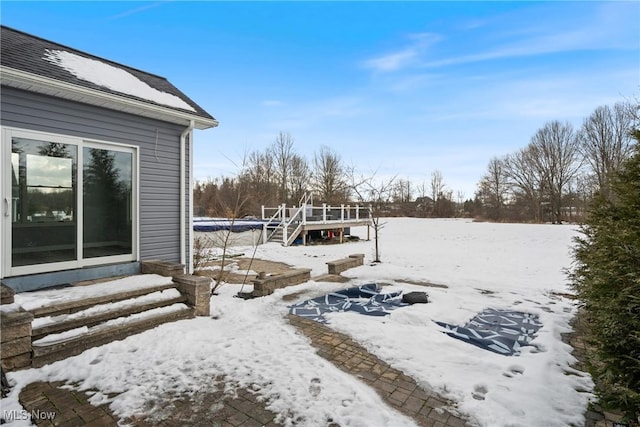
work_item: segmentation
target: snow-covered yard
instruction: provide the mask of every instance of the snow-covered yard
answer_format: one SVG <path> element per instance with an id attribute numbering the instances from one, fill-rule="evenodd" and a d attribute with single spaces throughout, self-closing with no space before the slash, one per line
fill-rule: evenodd
<path id="1" fill-rule="evenodd" d="M 282 296 L 305 290 L 317 294 L 372 282 L 391 284 L 386 290 L 427 291 L 432 302 L 400 308 L 385 317 L 373 317 L 350 313 L 329 314 L 330 327 L 347 334 L 382 360 L 457 403 L 458 410 L 482 426 L 561 426 L 582 424 L 592 385 L 589 375 L 571 369 L 571 347 L 562 342 L 561 334 L 570 331 L 569 323 L 576 309 L 573 302 L 556 294 L 569 291 L 564 270 L 571 265 L 570 247 L 577 230 L 575 226 L 476 223 L 464 220 L 435 220 L 396 218 L 387 220 L 380 241 L 382 263 L 372 265 L 374 242 L 365 240 L 339 245 L 286 247 L 273 243 L 256 247 L 256 257 L 313 269 L 311 277 L 326 273 L 326 262 L 355 253 L 365 253 L 365 265 L 342 274 L 354 278 L 347 284 L 311 282 L 277 291 L 272 296 L 246 301 L 233 297 L 240 287 L 226 284 L 212 300 L 212 318 L 205 317 L 171 323 L 132 337 L 84 352 L 80 355 L 42 368 L 10 373 L 14 387 L 10 396 L 2 401 L 2 411 L 16 408 L 19 389 L 33 380 L 64 380 L 79 388 L 100 390 L 92 396 L 95 403 L 109 401 L 113 411 L 122 417 L 153 411 L 161 417 L 163 400 L 167 395 L 205 392 L 213 386 L 212 378 L 224 376 L 230 381 L 260 391 L 272 411 L 288 416 L 280 420 L 304 419 L 304 425 L 324 425 L 329 417 L 341 425 L 384 426 L 414 425 L 413 421 L 385 404 L 373 389 L 318 356 L 305 337 L 285 320 L 291 301 L 283 301 Z M 462 325 L 484 308 L 514 309 L 538 315 L 543 325 L 531 346 L 523 347 L 522 355 L 510 357 L 499 355 L 448 337 L 434 321 Z M 436 283 L 447 287 L 428 287 L 413 285 L 405 281 Z M 321 393 L 310 393 L 311 383 L 322 386 Z M 351 232 L 365 238 L 367 229 L 355 229 Z M 238 248 L 250 256 L 254 247 Z"/>

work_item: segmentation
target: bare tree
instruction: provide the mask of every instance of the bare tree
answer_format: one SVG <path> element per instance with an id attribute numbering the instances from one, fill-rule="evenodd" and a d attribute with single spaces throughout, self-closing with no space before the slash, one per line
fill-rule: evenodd
<path id="1" fill-rule="evenodd" d="M 439 217 L 451 217 L 455 212 L 455 208 L 453 200 L 453 191 L 446 188 L 443 176 L 441 171 L 437 170 L 432 171 L 430 183 L 431 196 L 433 200 L 434 208 L 432 212 L 432 216 Z"/>
<path id="2" fill-rule="evenodd" d="M 246 164 L 241 173 L 244 180 L 248 183 L 251 200 L 251 207 L 256 213 L 261 205 L 274 206 L 280 202 L 277 197 L 278 184 L 277 182 L 274 158 L 267 152 L 254 151 L 248 155 Z"/>
<path id="3" fill-rule="evenodd" d="M 393 189 L 392 200 L 395 203 L 407 203 L 411 202 L 413 198 L 413 194 L 411 184 L 409 180 L 400 179 L 396 181 Z"/>
<path id="4" fill-rule="evenodd" d="M 457 201 L 456 199 L 457 209 L 457 216 L 463 216 L 464 214 L 465 208 L 464 210 L 465 195 L 464 191 L 460 190 L 459 189 L 456 193 Z"/>
<path id="5" fill-rule="evenodd" d="M 291 170 L 289 182 L 289 193 L 292 199 L 298 201 L 308 192 L 312 174 L 306 159 L 296 154 L 292 157 L 291 164 Z"/>
<path id="6" fill-rule="evenodd" d="M 437 170 L 432 172 L 430 182 L 431 196 L 435 203 L 438 201 L 438 197 L 442 194 L 445 188 L 444 178 L 441 171 Z"/>
<path id="7" fill-rule="evenodd" d="M 321 201 L 329 204 L 333 204 L 345 202 L 348 198 L 349 189 L 346 170 L 339 155 L 326 146 L 321 146 L 319 151 L 314 155 L 313 168 L 313 184 L 314 192 Z"/>
<path id="8" fill-rule="evenodd" d="M 533 136 L 530 145 L 535 165 L 542 173 L 545 188 L 548 192 L 551 209 L 556 222 L 560 224 L 562 217 L 562 200 L 565 190 L 569 184 L 577 175 L 582 165 L 580 157 L 578 140 L 571 124 L 553 121 L 548 123 Z"/>
<path id="9" fill-rule="evenodd" d="M 490 218 L 497 221 L 502 219 L 505 202 L 510 189 L 505 163 L 505 161 L 494 156 L 489 162 L 486 173 L 481 179 L 479 186 L 479 195 L 483 204 L 487 209 Z"/>
<path id="10" fill-rule="evenodd" d="M 600 106 L 585 120 L 579 133 L 582 154 L 596 177 L 601 195 L 606 199 L 610 198 L 611 179 L 615 172 L 619 170 L 622 161 L 630 156 L 633 143 L 630 131 L 633 126 L 633 108 L 631 104 L 625 103 L 617 103 L 611 108 L 607 106 Z"/>
<path id="11" fill-rule="evenodd" d="M 424 198 L 428 196 L 427 193 L 427 187 L 425 182 L 423 180 L 417 187 L 418 197 Z"/>
<path id="12" fill-rule="evenodd" d="M 428 215 L 428 213 L 433 207 L 431 198 L 427 195 L 427 185 L 423 180 L 417 187 L 417 193 L 415 211 L 416 209 L 416 215 L 420 217 L 424 217 Z"/>
<path id="13" fill-rule="evenodd" d="M 535 161 L 533 152 L 530 145 L 509 155 L 504 158 L 505 173 L 515 191 L 517 197 L 525 201 L 528 206 L 533 218 L 537 222 L 541 221 L 541 204 L 543 196 L 543 176 Z"/>
<path id="14" fill-rule="evenodd" d="M 212 184 L 210 197 L 207 201 L 212 204 L 206 211 L 225 218 L 230 221 L 228 228 L 208 237 L 198 236 L 194 239 L 194 246 L 193 267 L 197 274 L 211 276 L 211 290 L 212 294 L 226 283 L 227 274 L 226 269 L 229 256 L 229 249 L 232 243 L 232 237 L 237 219 L 244 216 L 247 202 L 251 199 L 246 183 L 240 179 L 222 178 L 218 184 Z M 214 270 L 212 274 L 203 269 L 208 263 L 219 260 L 219 270 Z M 220 256 L 214 256 L 211 252 L 214 248 L 220 251 Z"/>
<path id="15" fill-rule="evenodd" d="M 455 212 L 455 204 L 453 198 L 453 191 L 446 188 L 438 194 L 435 204 L 434 214 L 438 217 L 446 218 L 454 216 Z"/>
<path id="16" fill-rule="evenodd" d="M 284 201 L 285 203 L 289 201 L 288 194 L 288 188 L 294 154 L 293 146 L 294 142 L 294 138 L 287 132 L 283 132 L 281 131 L 276 138 L 276 139 L 269 149 L 269 153 L 274 159 L 275 170 L 278 181 L 280 193 L 280 200 Z"/>
<path id="17" fill-rule="evenodd" d="M 351 178 L 352 184 L 352 189 L 359 201 L 370 203 L 372 226 L 374 230 L 375 250 L 375 257 L 374 262 L 380 263 L 379 233 L 385 224 L 380 221 L 382 215 L 390 200 L 396 178 L 395 176 L 385 180 L 377 181 L 374 174 L 368 177 L 356 177 L 352 170 Z"/>

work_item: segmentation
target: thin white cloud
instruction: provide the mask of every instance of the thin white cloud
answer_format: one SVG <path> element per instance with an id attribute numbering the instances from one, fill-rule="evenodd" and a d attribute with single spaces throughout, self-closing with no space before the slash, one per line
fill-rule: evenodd
<path id="1" fill-rule="evenodd" d="M 154 8 L 170 2 L 174 0 L 165 0 L 163 1 L 157 2 L 140 6 L 136 8 L 127 10 L 118 14 L 112 16 L 107 19 L 113 20 L 118 19 L 126 17 L 143 12 L 150 9 Z"/>
<path id="2" fill-rule="evenodd" d="M 370 59 L 365 62 L 365 66 L 379 71 L 394 71 L 407 65 L 418 56 L 417 49 L 410 47 L 401 51 Z"/>
<path id="3" fill-rule="evenodd" d="M 265 107 L 279 107 L 284 105 L 284 102 L 277 100 L 265 100 L 261 102 L 261 105 Z"/>
<path id="4" fill-rule="evenodd" d="M 395 78 L 389 85 L 389 89 L 392 93 L 401 94 L 406 94 L 430 86 L 432 86 L 442 80 L 442 74 L 428 73 L 419 73 L 417 74 L 412 74 Z"/>
<path id="5" fill-rule="evenodd" d="M 383 72 L 395 71 L 414 64 L 430 47 L 437 43 L 442 39 L 439 35 L 431 33 L 417 33 L 409 36 L 411 40 L 409 45 L 396 51 L 365 60 L 363 64 L 365 68 L 372 69 L 376 71 Z"/>
<path id="6" fill-rule="evenodd" d="M 639 46 L 632 46 L 628 43 L 614 42 L 615 36 L 608 30 L 597 31 L 592 28 L 584 28 L 575 30 L 568 30 L 553 34 L 525 39 L 500 46 L 478 53 L 450 57 L 432 61 L 426 61 L 419 65 L 428 68 L 434 68 L 446 66 L 480 62 L 499 59 L 523 57 L 563 52 L 608 49 L 626 49 L 635 48 Z"/>
<path id="7" fill-rule="evenodd" d="M 328 120 L 352 118 L 359 117 L 367 113 L 370 109 L 360 97 L 356 96 L 342 96 L 314 101 L 307 103 L 291 104 L 289 109 L 277 109 L 277 116 L 274 116 L 271 123 L 274 130 L 280 129 L 295 130 L 305 130 L 313 127 Z"/>
<path id="8" fill-rule="evenodd" d="M 406 46 L 393 52 L 383 54 L 364 61 L 364 67 L 380 72 L 401 71 L 408 68 L 434 68 L 504 59 L 577 51 L 614 50 L 637 50 L 640 46 L 640 40 L 637 29 L 637 20 L 640 16 L 640 9 L 635 2 L 614 2 L 602 4 L 599 8 L 590 9 L 588 13 L 575 15 L 572 19 L 547 8 L 526 9 L 518 12 L 464 23 L 459 25 L 453 24 L 461 33 L 447 38 L 449 51 L 455 53 L 445 56 L 437 57 L 437 52 L 430 48 L 444 39 L 432 33 L 419 33 L 412 36 L 413 40 Z M 458 47 L 453 42 L 456 38 L 477 40 L 470 45 L 474 50 L 465 49 L 454 52 Z M 502 28 L 497 32 L 492 32 L 492 28 Z"/>

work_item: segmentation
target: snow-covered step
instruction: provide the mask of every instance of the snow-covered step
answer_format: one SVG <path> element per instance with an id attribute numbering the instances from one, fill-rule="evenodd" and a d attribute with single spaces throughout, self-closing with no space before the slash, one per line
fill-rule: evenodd
<path id="1" fill-rule="evenodd" d="M 131 335 L 136 334 L 168 322 L 193 318 L 195 310 L 182 303 L 176 303 L 163 307 L 155 308 L 141 312 L 108 320 L 90 327 L 85 325 L 63 332 L 46 335 L 32 342 L 33 354 L 32 367 L 38 367 L 79 354 L 87 349 L 125 338 Z"/>
<path id="2" fill-rule="evenodd" d="M 82 286 L 73 286 L 57 289 L 16 294 L 15 301 L 25 310 L 30 312 L 36 317 L 51 316 L 53 317 L 85 310 L 99 304 L 112 303 L 175 287 L 171 277 L 162 276 L 154 274 L 142 274 L 139 275 L 97 284 Z"/>
<path id="3" fill-rule="evenodd" d="M 85 327 L 89 328 L 111 319 L 126 316 L 169 305 L 186 301 L 186 297 L 174 288 L 160 290 L 136 297 L 113 302 L 98 304 L 82 310 L 69 313 L 36 317 L 32 324 L 32 340 L 36 341 L 48 335 Z"/>

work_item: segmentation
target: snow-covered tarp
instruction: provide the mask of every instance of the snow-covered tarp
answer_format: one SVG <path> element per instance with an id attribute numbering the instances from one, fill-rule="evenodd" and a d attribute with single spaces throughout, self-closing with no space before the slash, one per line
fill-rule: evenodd
<path id="1" fill-rule="evenodd" d="M 402 301 L 402 292 L 380 293 L 380 285 L 373 283 L 334 292 L 290 306 L 290 313 L 295 315 L 313 320 L 322 323 L 327 323 L 327 319 L 324 316 L 325 313 L 330 313 L 350 311 L 371 316 L 385 316 L 395 309 L 408 305 Z"/>
<path id="2" fill-rule="evenodd" d="M 193 227 L 194 231 L 203 232 L 225 231 L 229 230 L 233 232 L 243 232 L 253 230 L 261 230 L 266 222 L 261 220 L 253 219 L 236 219 L 218 218 L 196 217 L 193 221 Z"/>
<path id="3" fill-rule="evenodd" d="M 463 326 L 457 326 L 442 322 L 435 322 L 446 329 L 446 334 L 479 347 L 502 355 L 520 355 L 521 346 L 531 345 L 536 333 L 542 326 L 537 315 L 528 313 L 506 310 L 498 310 L 489 308 L 482 311 Z"/>

